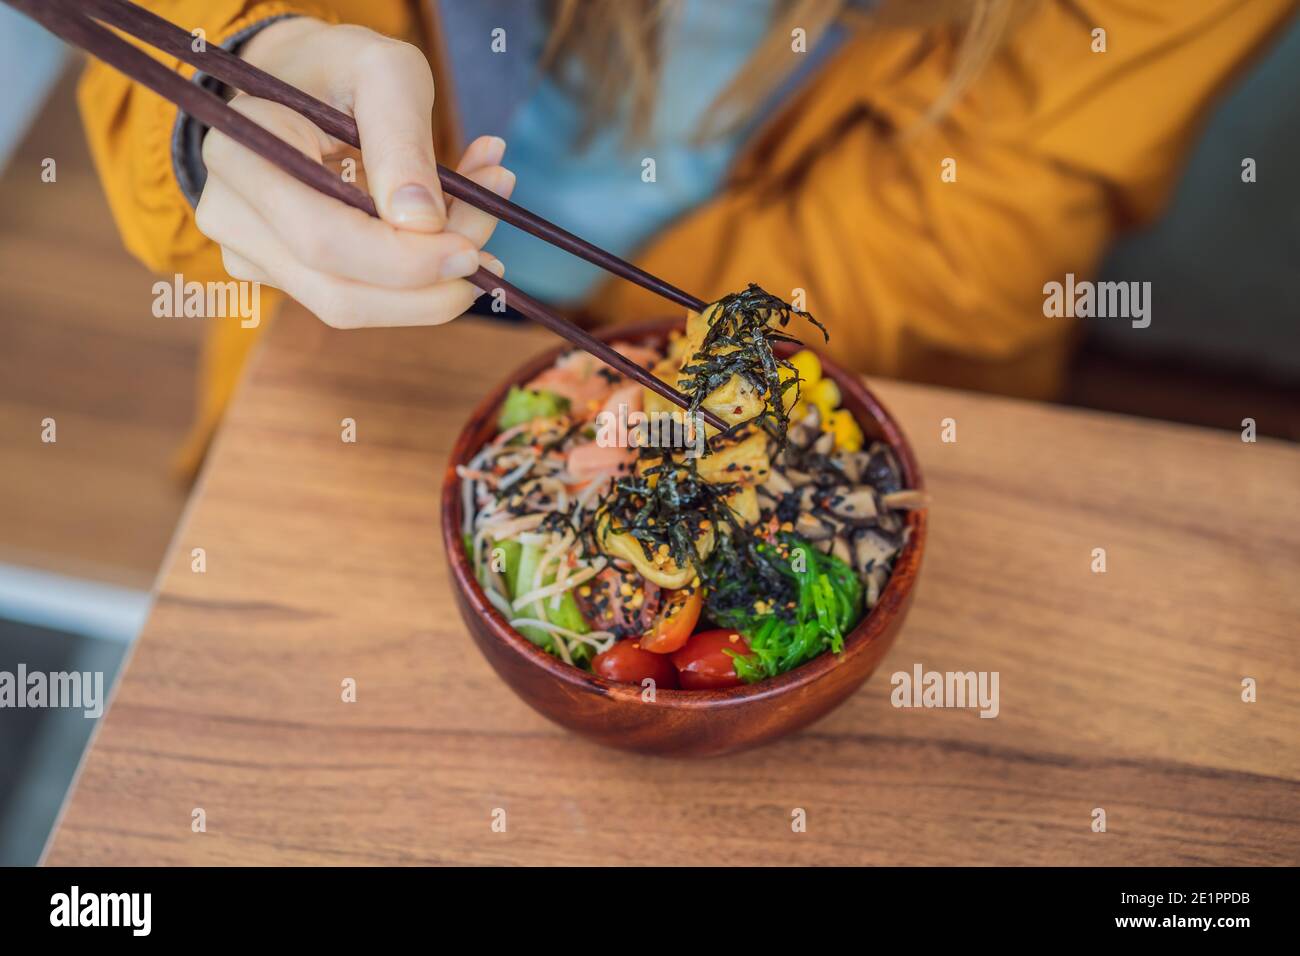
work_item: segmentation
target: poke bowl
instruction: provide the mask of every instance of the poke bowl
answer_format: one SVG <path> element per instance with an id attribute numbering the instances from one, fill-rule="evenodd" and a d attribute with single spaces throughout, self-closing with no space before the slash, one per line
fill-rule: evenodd
<path id="1" fill-rule="evenodd" d="M 636 449 L 610 472 L 580 482 L 578 460 L 609 458 L 606 452 L 574 452 L 593 431 L 570 406 L 570 419 L 558 418 L 568 437 L 547 444 L 558 432 L 537 433 L 551 408 L 520 425 L 518 408 L 560 386 L 554 372 L 591 357 L 560 346 L 522 365 L 478 405 L 453 446 L 442 486 L 441 523 L 454 595 L 472 640 L 497 674 L 529 706 L 564 728 L 611 747 L 659 755 L 710 756 L 746 749 L 792 733 L 832 711 L 867 680 L 896 639 L 909 610 L 925 545 L 927 514 L 921 473 L 903 430 L 861 379 L 819 353 L 785 339 L 770 348 L 783 365 L 797 365 L 802 389 L 810 368 L 836 405 L 800 402 L 789 413 L 789 444 L 779 449 L 769 438 L 761 466 L 705 455 L 693 469 L 722 470 L 727 516 L 757 510 L 753 538 L 699 521 L 716 556 L 747 541 L 769 561 L 792 565 L 799 573 L 776 567 L 791 582 L 779 607 L 762 585 L 730 596 L 737 575 L 721 573 L 705 587 L 684 556 L 675 564 L 665 543 L 655 546 L 653 516 L 630 530 L 616 499 L 662 486 L 642 459 L 651 453 Z M 679 346 L 680 318 L 604 330 L 597 335 L 649 369 Z M 857 604 L 856 615 L 837 614 L 831 582 L 843 580 Z M 819 635 L 820 648 L 800 646 L 798 635 Z M 695 600 L 687 637 L 675 637 Z M 677 469 L 684 454 L 653 459 Z M 809 593 L 822 594 L 812 609 L 801 604 Z M 603 371 L 612 390 L 628 386 Z M 647 654 L 669 640 L 672 653 Z M 572 407 L 583 401 L 566 382 Z M 573 544 L 580 536 L 585 521 L 588 545 Z M 564 542 L 580 556 L 564 559 Z M 592 540 L 605 552 L 592 558 Z M 853 567 L 856 586 L 842 572 Z"/>

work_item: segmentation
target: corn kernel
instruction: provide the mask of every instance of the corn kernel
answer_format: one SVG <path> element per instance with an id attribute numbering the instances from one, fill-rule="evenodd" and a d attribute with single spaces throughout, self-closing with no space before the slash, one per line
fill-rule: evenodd
<path id="1" fill-rule="evenodd" d="M 819 358 L 814 352 L 804 349 L 795 354 L 789 359 L 803 380 L 802 387 L 805 391 L 811 385 L 821 380 L 823 372 Z"/>
<path id="2" fill-rule="evenodd" d="M 830 418 L 831 413 L 839 407 L 841 400 L 841 393 L 835 382 L 831 379 L 822 379 L 810 388 L 806 395 L 806 400 L 820 410 L 823 423 Z"/>
<path id="3" fill-rule="evenodd" d="M 829 417 L 830 432 L 834 435 L 836 448 L 849 452 L 855 452 L 861 450 L 864 439 L 862 431 L 850 412 L 844 409 L 840 409 L 832 412 Z"/>

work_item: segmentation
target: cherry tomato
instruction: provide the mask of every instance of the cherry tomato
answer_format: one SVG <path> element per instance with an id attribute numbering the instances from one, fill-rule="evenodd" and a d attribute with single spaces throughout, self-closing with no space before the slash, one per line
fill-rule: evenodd
<path id="1" fill-rule="evenodd" d="M 697 623 L 703 606 L 703 589 L 695 588 L 664 592 L 662 607 L 653 624 L 641 638 L 639 644 L 642 649 L 657 654 L 666 654 L 676 651 L 685 645 Z"/>
<path id="2" fill-rule="evenodd" d="M 596 656 L 592 663 L 594 673 L 609 680 L 640 685 L 645 678 L 653 678 L 657 689 L 676 689 L 679 685 L 677 672 L 670 660 L 665 656 L 648 652 L 640 648 L 636 639 L 625 639 L 616 643 L 608 650 Z"/>
<path id="3" fill-rule="evenodd" d="M 686 644 L 672 655 L 672 663 L 677 668 L 681 689 L 712 689 L 738 686 L 744 683 L 736 673 L 733 659 L 726 651 L 733 651 L 746 656 L 749 652 L 749 646 L 743 635 L 731 629 L 719 629 L 700 632 L 692 636 Z"/>

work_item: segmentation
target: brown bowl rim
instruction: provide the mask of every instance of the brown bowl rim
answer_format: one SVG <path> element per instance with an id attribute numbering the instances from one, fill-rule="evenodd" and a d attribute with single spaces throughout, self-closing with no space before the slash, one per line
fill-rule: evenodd
<path id="1" fill-rule="evenodd" d="M 476 406 L 453 446 L 444 478 L 441 507 L 442 535 L 453 580 L 495 639 L 553 677 L 581 692 L 630 701 L 641 701 L 642 687 L 601 678 L 550 655 L 515 631 L 486 597 L 472 572 L 461 539 L 462 508 L 457 465 L 467 463 L 485 442 L 475 438 L 485 422 L 491 422 L 510 387 L 532 379 L 572 347 L 560 343 L 521 365 Z M 779 676 L 733 688 L 706 690 L 656 689 L 657 705 L 687 710 L 747 703 L 781 695 L 811 684 L 835 668 L 846 666 L 887 632 L 891 623 L 905 608 L 920 567 L 927 526 L 927 508 L 909 512 L 905 527 L 911 531 L 875 608 L 846 636 L 842 654 L 825 653 Z M 842 396 L 864 407 L 874 420 L 870 436 L 887 442 L 897 454 L 907 488 L 923 490 L 924 480 L 909 442 L 895 419 L 859 376 L 845 370 L 813 346 L 803 346 L 817 353 L 824 371 L 839 385 Z M 658 319 L 597 330 L 594 334 L 605 341 L 624 340 L 635 343 L 652 338 L 665 338 L 681 319 Z"/>

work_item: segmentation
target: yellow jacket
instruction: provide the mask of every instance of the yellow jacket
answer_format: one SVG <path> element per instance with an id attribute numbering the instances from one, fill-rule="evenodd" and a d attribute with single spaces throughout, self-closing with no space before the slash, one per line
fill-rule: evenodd
<path id="1" fill-rule="evenodd" d="M 1209 103 L 1296 9 L 1296 0 L 1043 0 L 959 101 L 936 125 L 917 124 L 951 78 L 955 44 L 950 35 L 879 27 L 859 30 L 807 86 L 751 139 L 720 195 L 663 232 L 638 256 L 637 264 L 709 300 L 754 281 L 784 296 L 804 288 L 808 307 L 832 329 L 831 352 L 864 372 L 1046 398 L 1059 387 L 1072 332 L 1069 320 L 1043 316 L 1044 282 L 1091 274 L 1117 231 L 1151 220 L 1167 198 Z M 81 81 L 79 96 L 90 145 L 118 226 L 130 251 L 153 269 L 202 281 L 222 276 L 220 253 L 195 227 L 193 213 L 175 181 L 170 153 L 176 108 L 95 61 Z M 419 13 L 435 5 L 393 0 L 250 2 L 243 0 L 153 0 L 145 5 L 218 43 L 258 20 L 289 10 L 362 25 L 426 45 L 444 105 L 451 102 L 437 26 Z M 205 358 L 201 433 L 211 429 L 227 399 L 255 331 L 227 322 L 213 327 Z M 619 322 L 665 313 L 665 303 L 626 282 L 609 282 L 589 305 L 592 315 Z M 450 112 L 443 107 L 437 145 L 443 158 L 457 154 Z M 1106 52 L 1093 52 L 1095 28 L 1105 29 Z M 192 69 L 158 55 L 184 74 Z"/>

